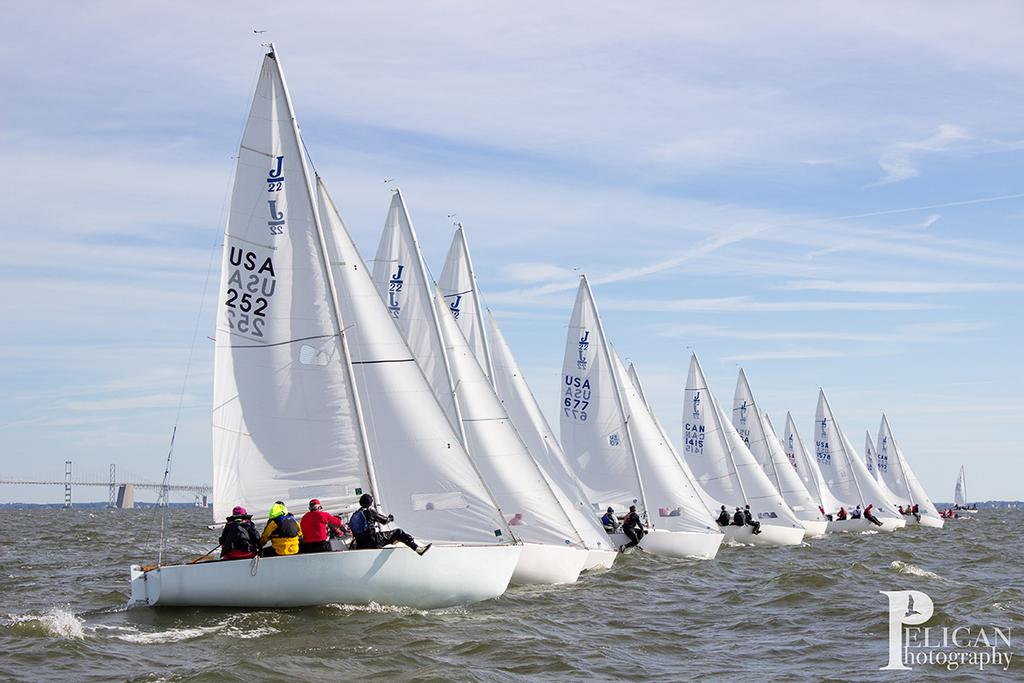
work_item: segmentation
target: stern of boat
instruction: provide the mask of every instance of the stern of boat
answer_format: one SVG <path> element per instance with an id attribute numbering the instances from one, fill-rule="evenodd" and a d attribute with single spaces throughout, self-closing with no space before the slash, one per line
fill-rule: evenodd
<path id="1" fill-rule="evenodd" d="M 160 579 L 159 570 L 146 571 L 141 565 L 130 565 L 130 582 L 131 596 L 127 607 L 144 606 L 155 605 L 159 598 Z"/>

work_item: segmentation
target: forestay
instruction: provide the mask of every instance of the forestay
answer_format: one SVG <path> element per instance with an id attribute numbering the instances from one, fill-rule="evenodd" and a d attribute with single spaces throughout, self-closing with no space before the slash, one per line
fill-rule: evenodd
<path id="1" fill-rule="evenodd" d="M 910 502 L 917 505 L 920 514 L 940 519 L 938 511 L 914 473 L 894 438 L 887 417 L 883 413 L 879 429 L 877 451 L 880 477 L 892 491 L 898 495 L 905 495 Z M 884 470 L 881 465 L 883 461 L 887 464 Z"/>
<path id="2" fill-rule="evenodd" d="M 583 486 L 586 496 L 595 506 L 595 513 L 610 505 L 620 512 L 634 503 L 642 516 L 647 514 L 639 472 L 630 448 L 628 434 L 611 358 L 608 353 L 602 325 L 586 278 L 582 276 L 568 328 L 560 391 L 561 426 L 561 442 L 569 462 Z"/>
<path id="3" fill-rule="evenodd" d="M 754 516 L 765 523 L 802 528 L 797 518 L 763 471 L 715 400 L 695 353 L 691 359 L 684 397 L 683 414 L 684 443 L 683 454 L 699 484 L 709 495 L 720 503 L 740 507 L 748 503 Z"/>
<path id="4" fill-rule="evenodd" d="M 356 489 L 369 485 L 366 463 L 359 436 L 353 394 L 338 333 L 342 324 L 333 308 L 331 291 L 317 223 L 308 172 L 285 85 L 273 51 L 265 57 L 239 151 L 225 239 L 216 320 L 213 425 L 214 518 L 224 519 L 235 505 L 243 505 L 258 515 L 279 499 L 299 508 L 315 495 L 329 509 L 350 503 Z"/>
<path id="5" fill-rule="evenodd" d="M 441 337 L 433 300 L 434 287 L 421 256 L 414 230 L 401 191 L 395 190 L 375 257 L 372 276 L 381 297 L 426 377 L 455 432 L 462 435 L 462 425 Z"/>
<path id="6" fill-rule="evenodd" d="M 733 405 L 733 425 L 768 478 L 799 519 L 816 520 L 822 519 L 815 503 L 781 446 L 776 435 L 765 423 L 765 418 L 755 400 L 745 374 L 741 368 L 738 376 Z"/>
<path id="7" fill-rule="evenodd" d="M 512 540 L 492 498 L 481 479 L 384 304 L 338 212 L 320 182 L 319 198 L 339 303 L 347 322 L 344 335 L 350 354 L 370 450 L 383 505 L 418 537 L 471 544 L 486 544 Z"/>

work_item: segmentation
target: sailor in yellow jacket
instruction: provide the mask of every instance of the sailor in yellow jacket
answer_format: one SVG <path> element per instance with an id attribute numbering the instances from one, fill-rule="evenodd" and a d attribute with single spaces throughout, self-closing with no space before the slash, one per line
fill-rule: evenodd
<path id="1" fill-rule="evenodd" d="M 265 557 L 281 555 L 296 555 L 299 551 L 299 542 L 302 537 L 299 525 L 282 501 L 276 501 L 269 511 L 268 521 L 261 535 L 261 546 L 266 545 L 267 541 L 271 541 L 271 547 L 262 548 L 261 555 Z"/>

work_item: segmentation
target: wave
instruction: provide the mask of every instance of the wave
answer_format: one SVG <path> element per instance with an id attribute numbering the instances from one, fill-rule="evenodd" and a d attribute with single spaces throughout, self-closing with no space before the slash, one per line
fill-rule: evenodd
<path id="1" fill-rule="evenodd" d="M 80 640 L 85 638 L 84 621 L 73 612 L 66 609 L 54 607 L 49 612 L 42 614 L 14 615 L 8 614 L 8 626 L 14 630 L 31 634 L 35 633 L 63 639 Z"/>
<path id="2" fill-rule="evenodd" d="M 938 580 L 945 580 L 941 576 L 933 572 L 922 569 L 912 564 L 896 560 L 890 564 L 890 569 L 895 569 L 898 573 L 916 576 Z"/>
<path id="3" fill-rule="evenodd" d="M 431 610 L 423 610 L 410 607 L 382 605 L 375 602 L 371 602 L 366 605 L 350 605 L 334 603 L 325 606 L 345 612 L 360 612 L 386 614 L 415 615 L 426 616 L 430 615 L 467 614 L 466 608 L 461 606 Z"/>

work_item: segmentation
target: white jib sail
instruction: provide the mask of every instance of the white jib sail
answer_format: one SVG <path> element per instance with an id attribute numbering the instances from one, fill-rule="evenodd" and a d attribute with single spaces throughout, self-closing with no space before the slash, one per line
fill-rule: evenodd
<path id="1" fill-rule="evenodd" d="M 879 470 L 882 479 L 894 492 L 899 493 L 900 489 L 893 489 L 892 484 L 903 482 L 911 503 L 917 505 L 920 514 L 940 519 L 938 511 L 907 461 L 892 433 L 891 426 L 883 412 L 878 435 L 878 453 L 880 461 L 884 451 L 888 466 L 886 471 Z"/>
<path id="2" fill-rule="evenodd" d="M 754 398 L 744 372 L 741 368 L 738 376 L 733 405 L 733 425 L 766 475 L 799 519 L 806 520 L 822 520 L 816 504 L 783 450 L 776 435 L 765 423 L 765 418 Z"/>
<path id="3" fill-rule="evenodd" d="M 954 498 L 954 504 L 961 507 L 966 507 L 968 501 L 966 491 L 966 485 L 964 467 L 961 466 L 955 487 Z"/>
<path id="4" fill-rule="evenodd" d="M 830 491 L 817 464 L 816 459 L 811 457 L 803 443 L 791 414 L 787 412 L 786 426 L 783 441 L 783 447 L 787 456 L 793 464 L 802 481 L 824 511 L 838 510 L 840 504 Z"/>
<path id="5" fill-rule="evenodd" d="M 562 497 L 563 506 L 587 547 L 591 549 L 606 549 L 610 547 L 607 535 L 600 523 L 598 517 L 581 484 L 569 467 L 561 447 L 542 412 L 493 316 L 488 311 L 487 317 L 493 372 L 492 377 L 497 394 L 515 427 L 531 455 L 551 482 L 555 494 Z"/>
<path id="6" fill-rule="evenodd" d="M 447 309 L 451 312 L 488 379 L 493 382 L 493 374 L 492 359 L 488 344 L 478 287 L 463 227 L 459 225 L 454 235 L 438 284 L 444 296 Z"/>
<path id="7" fill-rule="evenodd" d="M 448 354 L 470 454 L 517 536 L 524 541 L 553 545 L 582 545 L 582 540 L 552 490 L 548 481 L 530 455 L 453 316 L 441 313 L 438 317 Z M 435 303 L 439 308 L 446 305 L 441 292 L 436 290 Z"/>
<path id="8" fill-rule="evenodd" d="M 883 479 L 882 479 L 878 470 L 878 461 L 873 440 L 868 432 L 865 432 L 865 465 L 869 472 L 883 490 L 888 495 L 887 499 L 894 509 L 907 502 L 890 490 Z"/>
<path id="9" fill-rule="evenodd" d="M 840 504 L 850 510 L 852 506 L 860 505 L 863 510 L 868 504 L 873 504 L 877 516 L 899 517 L 888 503 L 888 497 L 870 474 L 836 421 L 824 392 L 820 389 L 815 421 L 815 445 L 816 461 L 829 488 Z M 837 510 L 825 510 L 832 515 Z"/>
<path id="10" fill-rule="evenodd" d="M 339 304 L 347 323 L 344 334 L 350 354 L 372 462 L 380 489 L 378 494 L 386 511 L 393 513 L 401 525 L 419 538 L 479 545 L 513 540 L 499 511 L 438 401 L 384 304 L 340 216 L 320 182 L 319 199 Z"/>
<path id="11" fill-rule="evenodd" d="M 433 303 L 434 287 L 420 252 L 416 235 L 401 192 L 396 190 L 392 199 L 373 265 L 372 277 L 382 299 L 430 384 L 456 433 L 462 435 L 462 425 L 440 333 L 436 310 Z"/>
<path id="12" fill-rule="evenodd" d="M 698 484 L 685 459 L 681 457 L 647 399 L 643 389 L 641 380 L 632 362 L 628 367 L 628 373 L 631 383 L 638 394 L 651 418 L 657 427 L 664 442 L 671 451 L 673 456 L 684 474 L 689 485 L 698 496 L 703 507 L 703 511 L 712 519 L 716 518 L 715 501 Z"/>
<path id="13" fill-rule="evenodd" d="M 607 348 L 601 323 L 587 280 L 582 277 L 569 324 L 560 386 L 561 442 L 567 458 L 598 515 L 607 506 L 613 506 L 617 512 L 623 512 L 631 505 L 636 505 L 641 517 L 647 514 L 639 471 L 632 453 L 614 370 Z"/>
<path id="14" fill-rule="evenodd" d="M 714 398 L 695 353 L 691 359 L 684 397 L 683 414 L 683 454 L 700 486 L 719 503 L 735 507 L 750 505 L 753 516 L 764 523 L 797 528 L 803 528 L 798 519 L 772 484 Z"/>
<path id="15" fill-rule="evenodd" d="M 621 393 L 635 458 L 644 484 L 645 501 L 649 508 L 649 523 L 653 528 L 676 531 L 720 533 L 717 527 L 712 528 L 714 518 L 681 467 L 669 444 L 655 422 L 645 402 L 628 376 L 628 372 L 615 349 L 609 351 L 616 375 L 616 381 Z"/>
<path id="16" fill-rule="evenodd" d="M 312 496 L 319 498 L 328 509 L 350 504 L 356 490 L 370 484 L 359 432 L 348 371 L 339 337 L 341 322 L 334 311 L 326 263 L 317 224 L 307 167 L 279 65 L 272 52 L 265 57 L 240 148 L 225 238 L 216 326 L 214 368 L 213 443 L 214 517 L 223 520 L 235 505 L 242 505 L 259 517 L 278 499 L 301 510 Z"/>

